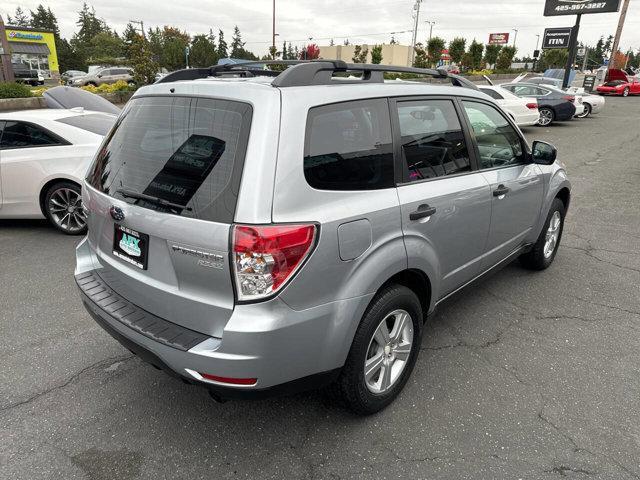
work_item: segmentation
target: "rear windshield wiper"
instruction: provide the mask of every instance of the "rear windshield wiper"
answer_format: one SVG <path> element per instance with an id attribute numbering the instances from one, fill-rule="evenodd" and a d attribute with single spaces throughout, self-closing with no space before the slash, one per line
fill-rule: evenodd
<path id="1" fill-rule="evenodd" d="M 148 201 L 164 207 L 183 210 L 192 211 L 192 208 L 157 197 L 124 189 L 119 189 L 114 193 L 118 193 L 127 198 L 131 198 Z"/>

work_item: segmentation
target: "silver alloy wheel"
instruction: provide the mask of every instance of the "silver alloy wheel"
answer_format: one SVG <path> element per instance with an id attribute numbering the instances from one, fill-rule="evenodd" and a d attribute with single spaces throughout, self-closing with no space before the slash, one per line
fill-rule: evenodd
<path id="1" fill-rule="evenodd" d="M 414 331 L 412 317 L 404 310 L 395 310 L 388 314 L 380 323 L 376 329 L 370 341 L 364 365 L 364 371 L 365 383 L 369 391 L 376 394 L 384 393 L 393 387 L 399 379 L 408 361 L 411 352 L 414 339 Z"/>
<path id="2" fill-rule="evenodd" d="M 561 220 L 561 216 L 559 211 L 555 211 L 550 220 L 548 229 L 546 233 L 546 237 L 543 252 L 545 258 L 547 259 L 551 257 L 556 248 L 560 232 Z"/>
<path id="3" fill-rule="evenodd" d="M 71 233 L 75 233 L 83 230 L 86 226 L 86 215 L 82 203 L 81 195 L 73 189 L 66 187 L 61 187 L 53 192 L 50 197 L 48 207 L 51 217 L 58 227 L 63 230 Z"/>
<path id="4" fill-rule="evenodd" d="M 551 110 L 544 108 L 539 111 L 539 115 L 540 115 L 538 123 L 542 126 L 546 126 L 550 124 L 552 122 L 553 118 L 553 114 Z"/>
<path id="5" fill-rule="evenodd" d="M 591 114 L 592 108 L 588 103 L 584 103 L 584 112 L 576 117 L 581 118 L 585 118 L 589 116 Z"/>

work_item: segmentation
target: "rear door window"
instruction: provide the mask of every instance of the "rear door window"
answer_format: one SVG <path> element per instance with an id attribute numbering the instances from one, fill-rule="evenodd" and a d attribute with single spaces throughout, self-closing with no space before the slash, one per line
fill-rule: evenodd
<path id="1" fill-rule="evenodd" d="M 35 147 L 65 145 L 69 143 L 60 138 L 35 125 L 29 123 L 16 121 L 6 121 L 0 139 L 0 149 L 30 148 Z"/>
<path id="2" fill-rule="evenodd" d="M 390 120 L 387 99 L 373 99 L 322 106 L 311 109 L 308 116 L 305 145 L 304 168 L 305 178 L 311 187 L 322 190 L 370 190 L 394 187 L 394 163 Z"/>
<path id="3" fill-rule="evenodd" d="M 480 91 L 488 95 L 494 99 L 499 100 L 501 100 L 505 98 L 500 94 L 494 90 L 485 88 L 480 88 Z"/>
<path id="4" fill-rule="evenodd" d="M 401 138 L 402 154 L 405 169 L 408 173 L 408 181 L 416 181 L 463 173 L 471 170 L 470 157 L 462 128 L 452 100 L 418 100 L 397 102 L 397 107 Z"/>
<path id="5" fill-rule="evenodd" d="M 233 220 L 252 114 L 251 105 L 217 98 L 164 97 L 142 97 L 131 100 L 100 148 L 87 179 L 92 186 L 102 192 L 145 208 L 200 219 L 228 223 Z M 156 200 L 131 197 L 132 193 Z"/>

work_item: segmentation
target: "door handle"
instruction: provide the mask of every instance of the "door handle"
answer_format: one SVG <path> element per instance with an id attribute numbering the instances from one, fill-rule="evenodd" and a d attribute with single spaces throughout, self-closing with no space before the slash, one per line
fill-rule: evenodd
<path id="1" fill-rule="evenodd" d="M 429 217 L 436 213 L 436 208 L 430 206 L 426 204 L 421 204 L 416 211 L 410 213 L 409 217 L 411 221 L 414 221 Z"/>
<path id="2" fill-rule="evenodd" d="M 506 195 L 510 190 L 510 189 L 502 184 L 501 183 L 493 192 L 493 196 L 496 197 L 502 197 Z"/>

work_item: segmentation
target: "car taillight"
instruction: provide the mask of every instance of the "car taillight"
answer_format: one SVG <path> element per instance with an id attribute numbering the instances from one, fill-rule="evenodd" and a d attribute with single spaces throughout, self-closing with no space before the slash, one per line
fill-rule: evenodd
<path id="1" fill-rule="evenodd" d="M 575 97 L 573 96 L 565 96 L 563 97 L 566 101 L 567 100 L 573 103 L 575 101 Z"/>
<path id="2" fill-rule="evenodd" d="M 529 109 L 533 110 L 537 110 L 538 108 L 538 104 L 536 103 L 527 103 L 526 106 Z"/>
<path id="3" fill-rule="evenodd" d="M 233 264 L 238 300 L 245 301 L 265 298 L 275 293 L 290 279 L 310 253 L 313 247 L 317 233 L 315 224 L 299 224 L 295 225 L 234 225 L 232 252 L 233 252 Z"/>

